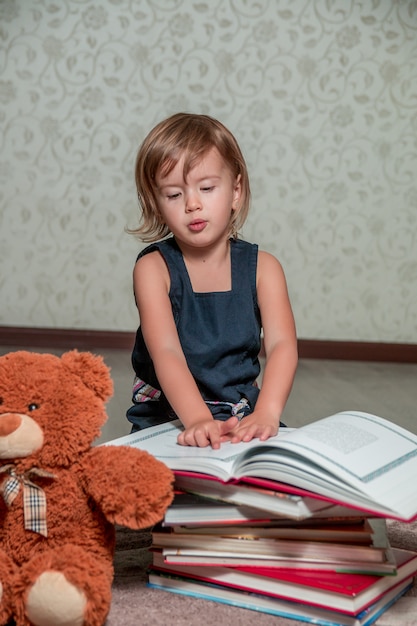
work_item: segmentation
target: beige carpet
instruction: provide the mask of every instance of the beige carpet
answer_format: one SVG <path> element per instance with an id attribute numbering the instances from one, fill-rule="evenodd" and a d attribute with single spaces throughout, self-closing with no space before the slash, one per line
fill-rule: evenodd
<path id="1" fill-rule="evenodd" d="M 222 604 L 188 597 L 146 587 L 146 570 L 151 561 L 151 556 L 148 550 L 151 538 L 149 532 L 135 532 L 120 528 L 117 532 L 117 543 L 115 559 L 115 574 L 112 605 L 106 626 L 216 626 L 220 624 L 251 626 L 256 622 L 256 626 L 305 626 L 305 622 L 290 620 Z M 417 584 L 375 623 L 379 626 L 417 626 Z M 408 525 L 397 522 L 389 522 L 389 534 L 391 546 L 417 550 L 417 522 Z"/>
<path id="2" fill-rule="evenodd" d="M 297 427 L 321 417 L 346 409 L 368 411 L 392 420 L 413 432 L 417 432 L 416 411 L 417 395 L 416 391 L 417 363 L 381 363 L 304 359 L 300 360 L 292 393 L 287 404 L 283 418 L 288 425 Z M 214 626 L 218 624 L 234 626 L 305 626 L 305 622 L 294 621 L 198 599 L 193 599 L 146 587 L 146 570 L 151 560 L 147 547 L 150 543 L 150 534 L 118 529 L 112 607 L 105 626 Z M 115 385 L 115 394 L 108 406 L 109 419 L 103 430 L 100 443 L 126 434 L 130 431 L 124 414 L 130 403 L 132 376 L 129 350 L 100 350 L 110 368 Z M 417 586 L 415 586 L 377 621 L 377 626 L 417 626 Z M 390 537 L 392 545 L 417 551 L 417 523 L 409 526 L 397 523 L 390 523 Z M 0 355 L 22 347 L 0 346 Z M 60 354 L 65 350 L 50 348 L 36 350 Z"/>

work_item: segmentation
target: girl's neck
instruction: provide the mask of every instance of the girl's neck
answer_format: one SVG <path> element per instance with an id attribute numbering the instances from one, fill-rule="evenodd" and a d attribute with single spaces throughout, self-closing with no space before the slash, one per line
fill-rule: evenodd
<path id="1" fill-rule="evenodd" d="M 231 268 L 230 241 L 228 239 L 220 244 L 206 248 L 185 248 L 179 244 L 192 287 L 194 292 L 209 292 L 230 291 L 232 287 Z"/>

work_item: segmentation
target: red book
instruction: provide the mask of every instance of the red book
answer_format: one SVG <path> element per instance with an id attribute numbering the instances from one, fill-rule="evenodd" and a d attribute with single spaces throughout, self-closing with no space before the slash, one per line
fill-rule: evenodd
<path id="1" fill-rule="evenodd" d="M 417 573 L 417 553 L 399 549 L 392 549 L 397 565 L 397 574 L 389 576 L 373 576 L 356 574 L 319 572 L 315 571 L 265 569 L 245 567 L 241 568 L 168 565 L 164 562 L 162 554 L 154 552 L 154 562 L 151 571 L 163 572 L 169 575 L 179 576 L 184 579 L 214 584 L 242 591 L 286 600 L 337 611 L 350 615 L 357 615 L 386 594 Z"/>

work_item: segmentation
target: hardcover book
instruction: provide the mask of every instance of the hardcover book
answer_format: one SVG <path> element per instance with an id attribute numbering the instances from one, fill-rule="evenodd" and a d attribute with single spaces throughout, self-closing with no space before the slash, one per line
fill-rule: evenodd
<path id="1" fill-rule="evenodd" d="M 162 424 L 107 442 L 113 445 L 130 445 L 146 450 L 165 463 L 175 472 L 200 473 L 228 484 L 250 480 L 251 484 L 261 489 L 275 491 L 276 495 L 261 494 L 260 501 L 252 505 L 272 512 L 271 500 L 282 501 L 282 515 L 291 516 L 290 511 L 284 510 L 287 500 L 282 493 L 302 497 L 294 503 L 295 512 L 299 507 L 307 509 L 298 513 L 298 517 L 307 517 L 315 513 L 310 508 L 311 501 L 319 500 L 354 508 L 370 515 L 409 521 L 417 518 L 417 436 L 392 422 L 372 414 L 356 411 L 344 411 L 295 429 L 281 428 L 278 435 L 263 442 L 256 440 L 234 444 L 225 441 L 218 450 L 177 445 L 177 437 L 181 427 L 179 420 Z"/>
<path id="2" fill-rule="evenodd" d="M 412 577 L 405 580 L 387 592 L 377 601 L 362 612 L 354 616 L 345 614 L 340 612 L 282 599 L 235 589 L 171 575 L 163 572 L 150 572 L 148 585 L 153 588 L 161 589 L 182 595 L 205 599 L 255 611 L 324 626 L 370 626 L 402 596 L 406 593 L 412 585 Z"/>
<path id="3" fill-rule="evenodd" d="M 186 581 L 209 583 L 237 590 L 290 601 L 344 613 L 352 616 L 361 613 L 387 593 L 415 575 L 417 568 L 417 553 L 405 550 L 392 549 L 397 567 L 396 575 L 390 576 L 375 576 L 343 573 L 335 574 L 310 571 L 258 569 L 247 566 L 243 568 L 213 567 L 172 566 L 165 563 L 161 554 L 155 552 L 150 575 L 157 574 L 178 577 Z"/>

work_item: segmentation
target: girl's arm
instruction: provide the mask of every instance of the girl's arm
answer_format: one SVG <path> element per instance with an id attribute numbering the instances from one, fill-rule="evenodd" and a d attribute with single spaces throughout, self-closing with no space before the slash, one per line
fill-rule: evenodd
<path id="1" fill-rule="evenodd" d="M 183 445 L 205 446 L 210 445 L 214 448 L 220 447 L 221 437 L 237 424 L 237 418 L 222 422 L 214 420 L 201 395 L 187 364 L 179 339 L 173 316 L 169 294 L 170 282 L 169 271 L 160 252 L 152 252 L 139 259 L 135 266 L 133 276 L 134 290 L 143 336 L 155 369 L 158 380 L 169 403 L 184 426 L 184 431 L 178 436 L 178 442 Z"/>
<path id="2" fill-rule="evenodd" d="M 234 430 L 233 442 L 242 441 L 249 441 L 255 437 L 264 440 L 278 432 L 280 417 L 284 408 L 292 387 L 298 361 L 296 329 L 288 294 L 286 281 L 282 267 L 276 258 L 265 252 L 258 252 L 257 293 L 264 335 L 264 344 L 266 359 L 262 384 L 258 399 L 253 413 L 243 419 Z"/>

